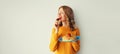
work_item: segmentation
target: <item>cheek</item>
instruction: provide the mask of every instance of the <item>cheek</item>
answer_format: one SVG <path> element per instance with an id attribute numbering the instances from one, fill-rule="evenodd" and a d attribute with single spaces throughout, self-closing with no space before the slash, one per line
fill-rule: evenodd
<path id="1" fill-rule="evenodd" d="M 65 15 L 63 14 L 60 15 L 64 18 L 65 18 Z"/>
<path id="2" fill-rule="evenodd" d="M 62 17 L 62 20 L 65 21 L 67 19 L 64 17 Z"/>
<path id="3" fill-rule="evenodd" d="M 62 17 L 64 17 L 64 14 L 61 14 Z"/>

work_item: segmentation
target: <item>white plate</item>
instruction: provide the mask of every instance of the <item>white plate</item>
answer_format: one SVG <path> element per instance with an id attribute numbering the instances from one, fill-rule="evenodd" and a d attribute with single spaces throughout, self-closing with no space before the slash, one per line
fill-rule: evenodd
<path id="1" fill-rule="evenodd" d="M 76 36 L 76 39 L 74 40 L 62 40 L 62 38 L 61 36 L 58 40 L 61 42 L 74 42 L 78 40 L 80 40 L 80 36 Z"/>

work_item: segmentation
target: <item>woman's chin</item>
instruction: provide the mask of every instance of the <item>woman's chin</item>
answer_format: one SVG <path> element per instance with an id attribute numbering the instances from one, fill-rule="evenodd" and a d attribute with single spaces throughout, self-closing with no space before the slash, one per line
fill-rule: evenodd
<path id="1" fill-rule="evenodd" d="M 62 22 L 66 22 L 66 20 L 61 20 Z"/>

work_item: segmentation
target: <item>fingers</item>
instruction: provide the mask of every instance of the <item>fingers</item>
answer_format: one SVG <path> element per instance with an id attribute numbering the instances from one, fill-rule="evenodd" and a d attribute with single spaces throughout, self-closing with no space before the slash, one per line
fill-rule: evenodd
<path id="1" fill-rule="evenodd" d="M 54 25 L 55 29 L 58 30 L 60 22 L 60 19 L 62 18 L 57 18 Z"/>
<path id="2" fill-rule="evenodd" d="M 55 27 L 58 27 L 58 22 L 56 20 L 55 25 Z"/>

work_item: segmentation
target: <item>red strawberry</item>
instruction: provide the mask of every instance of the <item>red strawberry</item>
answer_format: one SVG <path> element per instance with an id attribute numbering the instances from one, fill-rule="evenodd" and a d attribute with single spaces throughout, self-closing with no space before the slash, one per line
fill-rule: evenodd
<path id="1" fill-rule="evenodd" d="M 68 33 L 68 36 L 71 37 L 71 35 L 72 34 Z"/>
<path id="2" fill-rule="evenodd" d="M 58 18 L 56 20 L 58 21 L 62 18 Z"/>

